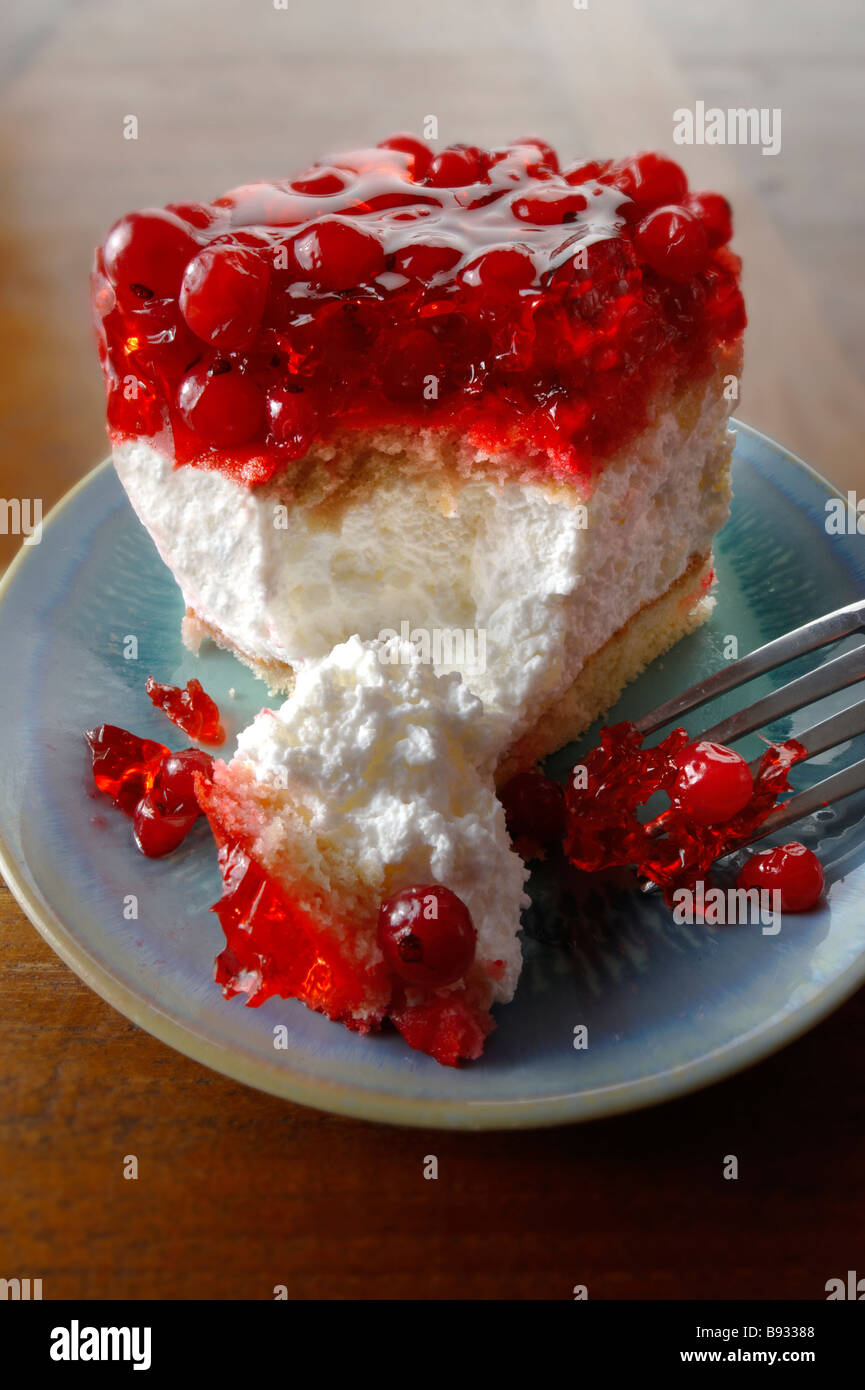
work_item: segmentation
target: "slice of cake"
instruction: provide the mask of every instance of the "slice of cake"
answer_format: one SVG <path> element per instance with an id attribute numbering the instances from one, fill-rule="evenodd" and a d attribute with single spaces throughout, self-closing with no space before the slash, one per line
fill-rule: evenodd
<path id="1" fill-rule="evenodd" d="M 527 765 L 578 734 L 644 666 L 708 613 L 712 538 L 729 512 L 730 405 L 737 397 L 744 315 L 727 203 L 715 194 L 690 193 L 679 166 L 657 154 L 560 167 L 554 151 L 534 138 L 491 150 L 458 145 L 435 153 L 412 136 L 397 136 L 377 148 L 330 156 L 291 180 L 246 185 L 213 202 L 133 213 L 115 225 L 95 261 L 94 299 L 115 463 L 130 499 L 184 593 L 188 644 L 207 634 L 286 692 L 298 667 L 349 637 L 407 636 L 438 671 L 457 670 L 481 698 L 495 733 L 501 777 Z"/>
<path id="2" fill-rule="evenodd" d="M 492 781 L 492 744 L 480 703 L 454 673 L 440 678 L 409 646 L 399 663 L 382 661 L 382 645 L 353 638 L 300 668 L 293 693 L 278 711 L 263 710 L 241 736 L 232 762 L 214 764 L 212 779 L 198 778 L 197 791 L 218 843 L 225 892 L 216 908 L 228 942 L 217 962 L 217 978 L 228 996 L 243 991 L 254 1006 L 274 995 L 293 997 L 360 1032 L 375 1030 L 388 1018 L 411 1045 L 450 1065 L 479 1055 L 493 1023 L 489 1006 L 512 998 L 521 966 L 519 930 L 526 869 L 510 843 Z"/>

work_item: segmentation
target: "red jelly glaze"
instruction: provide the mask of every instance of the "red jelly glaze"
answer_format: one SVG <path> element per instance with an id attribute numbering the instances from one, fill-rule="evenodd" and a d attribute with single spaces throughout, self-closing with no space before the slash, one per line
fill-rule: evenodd
<path id="1" fill-rule="evenodd" d="M 794 841 L 779 847 L 758 852 L 747 860 L 737 877 L 737 888 L 780 890 L 782 911 L 792 912 L 807 911 L 815 905 L 824 890 L 825 881 L 823 868 L 817 856 L 799 842 Z"/>
<path id="2" fill-rule="evenodd" d="M 104 724 L 84 733 L 91 753 L 93 777 L 97 788 L 111 797 L 115 805 L 130 815 L 140 799 L 151 790 L 157 777 L 161 764 L 170 751 L 165 745 L 153 740 L 143 739 L 117 726 Z"/>
<path id="3" fill-rule="evenodd" d="M 438 988 L 455 983 L 465 975 L 475 958 L 477 936 L 468 908 L 456 894 L 440 884 L 407 887 L 381 903 L 377 931 L 379 944 L 388 967 L 401 979 L 410 984 Z"/>
<path id="4" fill-rule="evenodd" d="M 625 722 L 602 729 L 599 746 L 590 751 L 584 763 L 586 787 L 570 785 L 566 790 L 568 822 L 562 848 L 574 867 L 588 872 L 633 865 L 638 873 L 661 886 L 669 903 L 676 887 L 694 887 L 698 879 L 705 878 L 715 860 L 749 838 L 788 790 L 788 770 L 806 754 L 803 746 L 795 740 L 767 747 L 753 782 L 753 793 L 744 808 L 721 824 L 701 825 L 689 812 L 674 803 L 658 820 L 663 833 L 655 837 L 639 818 L 638 810 L 657 790 L 673 794 L 681 772 L 681 754 L 694 750 L 684 729 L 675 729 L 655 747 L 643 748 L 643 739 L 633 724 Z"/>
<path id="5" fill-rule="evenodd" d="M 685 749 L 675 758 L 678 773 L 671 791 L 671 797 L 675 805 L 701 825 L 708 826 L 722 824 L 745 809 L 753 794 L 754 784 L 747 762 L 734 750 L 712 742 L 701 741 Z"/>
<path id="6" fill-rule="evenodd" d="M 435 154 L 417 137 L 398 134 L 377 148 L 330 156 L 293 180 L 246 185 L 215 201 L 131 214 L 115 226 L 95 260 L 93 300 L 113 440 L 144 435 L 181 463 L 220 469 L 251 486 L 265 482 L 307 452 L 313 439 L 327 440 L 352 429 L 431 426 L 463 433 L 473 445 L 493 453 L 516 449 L 561 478 L 591 477 L 604 458 L 647 424 L 654 394 L 708 376 L 718 349 L 740 337 L 746 320 L 738 283 L 740 263 L 729 251 L 729 208 L 716 194 L 688 194 L 685 176 L 675 163 L 655 153 L 559 168 L 554 150 L 533 137 L 491 150 L 456 145 Z M 269 403 L 287 392 L 299 399 L 297 425 Z M 401 374 L 392 365 L 409 348 L 418 370 Z"/>
<path id="7" fill-rule="evenodd" d="M 190 736 L 206 743 L 217 746 L 225 741 L 225 732 L 221 724 L 218 707 L 196 678 L 191 678 L 184 688 L 158 682 L 152 677 L 148 677 L 145 684 L 146 691 L 152 702 L 175 724 Z"/>

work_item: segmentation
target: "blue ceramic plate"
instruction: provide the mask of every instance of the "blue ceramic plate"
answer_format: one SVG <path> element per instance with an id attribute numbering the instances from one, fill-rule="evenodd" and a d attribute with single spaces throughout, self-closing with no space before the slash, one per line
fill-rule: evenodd
<path id="1" fill-rule="evenodd" d="M 865 979 L 865 837 L 861 796 L 797 827 L 797 835 L 821 852 L 829 888 L 818 911 L 785 919 L 780 935 L 764 936 L 757 925 L 712 929 L 674 925 L 662 902 L 624 891 L 600 904 L 570 951 L 527 939 L 525 969 L 513 1004 L 502 1009 L 482 1060 L 462 1070 L 442 1068 L 392 1035 L 362 1038 L 293 1002 L 272 1000 L 258 1010 L 224 999 L 211 976 L 222 933 L 208 907 L 219 895 L 219 878 L 208 830 L 200 823 L 179 852 L 163 862 L 148 861 L 135 852 L 127 819 L 93 796 L 81 730 L 105 720 L 170 743 L 173 731 L 144 694 L 145 675 L 181 684 L 194 674 L 217 699 L 232 737 L 267 700 L 265 688 L 227 654 L 211 649 L 192 657 L 180 642 L 181 598 L 108 466 L 89 475 L 50 516 L 40 545 L 24 548 L 2 586 L 0 637 L 6 675 L 0 690 L 0 764 L 5 785 L 0 816 L 0 867 L 38 930 L 79 976 L 125 1015 L 175 1048 L 243 1082 L 321 1109 L 395 1123 L 461 1128 L 537 1126 L 580 1120 L 644 1106 L 710 1083 L 764 1057 L 822 1019 Z M 740 426 L 735 461 L 733 514 L 716 547 L 720 599 L 710 623 L 680 644 L 627 691 L 612 717 L 635 717 L 722 664 L 726 638 L 736 637 L 740 655 L 797 624 L 865 594 L 865 541 L 827 535 L 824 524 L 829 485 L 767 439 Z M 852 757 L 849 745 L 796 771 L 799 786 Z M 807 714 L 774 726 L 776 736 L 804 727 Z M 562 773 L 577 757 L 576 745 L 551 761 Z M 289 1049 L 274 1050 L 274 1026 L 288 1027 Z M 574 1028 L 587 1025 L 589 1048 L 574 1050 Z M 535 884 L 540 927 L 547 909 L 542 885 Z M 137 661 L 123 655 L 128 635 L 138 637 Z M 763 689 L 804 668 L 805 662 L 762 682 Z M 850 695 L 822 703 L 820 714 L 850 702 Z M 717 702 L 718 717 L 732 710 L 736 695 Z M 127 917 L 130 894 L 137 900 L 137 919 Z"/>

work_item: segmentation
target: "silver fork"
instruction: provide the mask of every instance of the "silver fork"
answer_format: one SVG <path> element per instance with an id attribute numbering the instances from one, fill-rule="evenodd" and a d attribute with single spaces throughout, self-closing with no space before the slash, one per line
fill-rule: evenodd
<path id="1" fill-rule="evenodd" d="M 802 626 L 744 656 L 635 721 L 637 730 L 645 737 L 718 696 L 803 655 L 865 629 L 865 600 L 838 609 Z M 728 745 L 783 716 L 855 684 L 865 677 L 865 643 L 831 660 L 707 729 L 693 741 L 706 740 Z M 865 787 L 865 758 L 800 792 L 774 810 L 749 838 L 737 842 L 731 854 Z M 806 749 L 806 760 L 865 732 L 865 698 L 794 736 Z M 663 814 L 652 823 L 653 834 L 663 831 Z M 759 756 L 748 765 L 755 771 L 760 761 Z"/>

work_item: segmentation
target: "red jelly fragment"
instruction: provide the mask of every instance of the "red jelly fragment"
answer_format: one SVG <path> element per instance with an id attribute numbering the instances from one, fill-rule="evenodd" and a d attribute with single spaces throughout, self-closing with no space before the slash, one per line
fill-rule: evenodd
<path id="1" fill-rule="evenodd" d="M 130 814 L 141 797 L 150 791 L 156 779 L 160 765 L 170 751 L 165 745 L 153 740 L 140 738 L 126 730 L 109 724 L 104 724 L 84 733 L 91 752 L 93 775 L 97 788 L 109 795 L 118 807 Z"/>
<path id="2" fill-rule="evenodd" d="M 661 886 L 669 903 L 676 887 L 693 888 L 698 879 L 705 877 L 714 861 L 751 836 L 789 788 L 788 770 L 806 754 L 796 739 L 767 747 L 753 782 L 753 791 L 745 806 L 720 824 L 700 824 L 692 813 L 676 802 L 655 822 L 642 823 L 637 812 L 658 790 L 674 797 L 682 771 L 683 754 L 685 764 L 698 746 L 691 744 L 685 729 L 676 729 L 654 747 L 643 748 L 643 739 L 633 724 L 626 722 L 602 729 L 599 746 L 588 754 L 579 777 L 567 788 L 568 824 L 563 843 L 564 852 L 574 867 L 588 872 L 633 865 L 639 874 Z"/>
<path id="3" fill-rule="evenodd" d="M 780 891 L 782 911 L 792 912 L 807 911 L 815 905 L 824 890 L 824 873 L 820 861 L 814 853 L 799 842 L 794 841 L 779 847 L 758 852 L 747 860 L 737 877 L 737 887 L 748 889 L 754 888 Z"/>
<path id="4" fill-rule="evenodd" d="M 170 720 L 190 736 L 210 745 L 221 745 L 225 739 L 225 732 L 220 722 L 220 715 L 217 705 L 205 691 L 196 678 L 191 678 L 184 688 L 158 682 L 152 677 L 147 677 L 145 690 L 155 706 L 161 710 Z"/>

